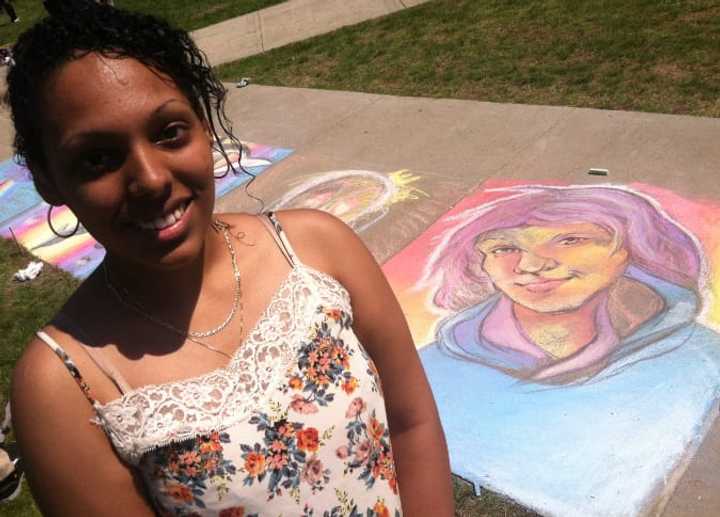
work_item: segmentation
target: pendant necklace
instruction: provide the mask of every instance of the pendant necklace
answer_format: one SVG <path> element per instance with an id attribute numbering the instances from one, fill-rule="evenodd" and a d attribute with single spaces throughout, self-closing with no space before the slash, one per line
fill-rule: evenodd
<path id="1" fill-rule="evenodd" d="M 153 315 L 136 300 L 134 300 L 127 289 L 115 286 L 110 279 L 109 271 L 105 261 L 103 264 L 103 271 L 106 286 L 123 306 L 131 310 L 145 319 L 207 349 L 232 359 L 231 355 L 199 340 L 201 338 L 213 336 L 225 329 L 239 312 L 241 320 L 243 311 L 242 300 L 242 291 L 241 278 L 236 258 L 235 250 L 231 242 L 228 224 L 215 219 L 212 224 L 212 228 L 216 231 L 221 231 L 230 254 L 234 280 L 234 290 L 232 307 L 224 321 L 219 325 L 207 331 L 182 330 L 170 323 Z M 241 335 L 243 330 L 243 323 L 241 322 Z"/>

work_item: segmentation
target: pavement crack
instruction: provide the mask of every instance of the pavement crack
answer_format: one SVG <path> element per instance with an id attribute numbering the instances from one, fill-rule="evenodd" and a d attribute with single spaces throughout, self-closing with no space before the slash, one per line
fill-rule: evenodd
<path id="1" fill-rule="evenodd" d="M 261 52 L 265 52 L 264 35 L 264 28 L 262 20 L 262 16 L 258 13 L 256 13 L 256 15 L 258 19 L 258 25 L 260 38 L 260 42 Z"/>
<path id="2" fill-rule="evenodd" d="M 485 180 L 499 176 L 504 171 L 508 169 L 512 164 L 516 163 L 517 157 L 522 153 L 531 147 L 534 143 L 550 134 L 565 120 L 566 120 L 564 116 L 558 116 L 547 128 L 540 133 L 523 144 L 519 144 L 507 161 L 501 165 L 487 178 Z"/>
<path id="3" fill-rule="evenodd" d="M 359 106 L 340 118 L 323 132 L 318 134 L 317 136 L 308 141 L 308 145 L 313 144 L 323 138 L 335 128 L 341 125 L 346 121 L 355 116 L 357 113 L 367 109 L 382 100 L 383 100 L 381 95 L 376 98 L 371 100 L 366 104 Z"/>

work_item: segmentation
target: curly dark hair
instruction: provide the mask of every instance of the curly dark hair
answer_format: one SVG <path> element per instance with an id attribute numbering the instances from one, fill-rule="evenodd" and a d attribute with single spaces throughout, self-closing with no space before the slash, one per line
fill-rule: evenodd
<path id="1" fill-rule="evenodd" d="M 22 163 L 37 164 L 43 171 L 46 165 L 41 144 L 42 118 L 40 114 L 42 89 L 50 75 L 66 62 L 93 52 L 112 58 L 123 57 L 133 58 L 170 77 L 187 98 L 198 115 L 207 122 L 221 153 L 234 173 L 240 172 L 232 163 L 221 143 L 217 127 L 240 149 L 241 144 L 232 132 L 232 125 L 224 110 L 226 91 L 211 69 L 203 52 L 199 50 L 186 31 L 172 27 L 166 22 L 156 17 L 98 4 L 91 0 L 71 0 L 67 8 L 44 19 L 22 34 L 13 48 L 14 65 L 10 67 L 7 77 L 8 88 L 3 101 L 10 107 L 16 133 L 14 141 L 15 152 Z"/>

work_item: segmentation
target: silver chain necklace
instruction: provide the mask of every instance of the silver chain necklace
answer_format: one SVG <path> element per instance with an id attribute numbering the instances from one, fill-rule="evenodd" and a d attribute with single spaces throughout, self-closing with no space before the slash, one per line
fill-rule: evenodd
<path id="1" fill-rule="evenodd" d="M 201 338 L 213 336 L 224 330 L 239 311 L 242 319 L 242 291 L 241 278 L 237 263 L 235 250 L 232 245 L 227 223 L 216 220 L 212 223 L 213 229 L 221 231 L 230 254 L 235 283 L 232 307 L 226 319 L 218 326 L 207 331 L 184 331 L 166 321 L 154 316 L 137 301 L 133 299 L 127 289 L 116 287 L 110 279 L 109 272 L 106 262 L 103 262 L 103 269 L 106 286 L 123 306 L 130 309 L 144 318 L 182 337 L 213 351 L 225 356 L 230 359 L 230 355 L 225 352 L 199 340 Z M 243 322 L 241 322 L 241 335 Z"/>

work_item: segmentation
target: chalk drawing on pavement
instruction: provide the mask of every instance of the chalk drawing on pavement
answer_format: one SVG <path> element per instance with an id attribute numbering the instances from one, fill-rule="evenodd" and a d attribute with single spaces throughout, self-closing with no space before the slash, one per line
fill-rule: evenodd
<path id="1" fill-rule="evenodd" d="M 549 186 L 492 181 L 457 204 L 383 267 L 412 327 L 438 405 L 449 446 L 453 471 L 479 487 L 489 487 L 541 512 L 559 516 L 582 515 L 610 516 L 643 514 L 666 499 L 711 423 L 720 395 L 720 336 L 714 329 L 718 320 L 713 299 L 718 283 L 720 236 L 708 222 L 718 220 L 720 203 L 688 200 L 669 191 L 646 185 Z"/>

